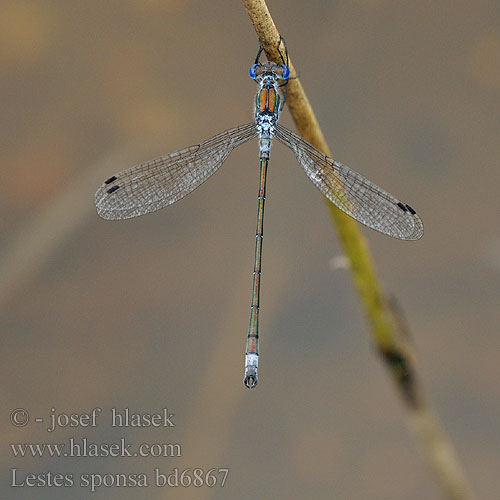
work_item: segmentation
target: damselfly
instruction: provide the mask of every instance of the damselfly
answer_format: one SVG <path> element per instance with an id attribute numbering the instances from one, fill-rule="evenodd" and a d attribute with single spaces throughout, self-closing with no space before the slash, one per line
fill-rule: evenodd
<path id="1" fill-rule="evenodd" d="M 322 153 L 300 136 L 277 122 L 287 94 L 281 95 L 279 89 L 286 86 L 290 77 L 287 54 L 280 65 L 273 62 L 259 62 L 262 46 L 248 75 L 260 85 L 255 100 L 255 121 L 225 131 L 201 143 L 146 162 L 114 175 L 105 181 L 95 194 L 95 203 L 99 215 L 106 219 L 114 220 L 130 218 L 146 214 L 172 204 L 193 191 L 219 169 L 233 149 L 259 135 L 260 184 L 258 198 L 258 210 L 250 321 L 246 349 L 244 385 L 249 388 L 257 386 L 260 291 L 264 208 L 266 189 L 266 178 L 272 140 L 275 137 L 294 152 L 298 161 L 311 181 L 330 201 L 347 214 L 367 226 L 387 235 L 404 240 L 417 240 L 423 235 L 423 223 L 413 208 L 397 199 L 346 166 Z"/>

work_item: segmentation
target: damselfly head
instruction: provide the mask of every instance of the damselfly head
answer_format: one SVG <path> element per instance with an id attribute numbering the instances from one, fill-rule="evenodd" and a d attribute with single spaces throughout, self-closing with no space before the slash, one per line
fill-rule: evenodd
<path id="1" fill-rule="evenodd" d="M 258 82 L 266 77 L 270 77 L 276 80 L 288 80 L 290 73 L 289 67 L 284 64 L 279 65 L 270 61 L 266 61 L 268 62 L 253 64 L 249 69 L 249 76 Z"/>

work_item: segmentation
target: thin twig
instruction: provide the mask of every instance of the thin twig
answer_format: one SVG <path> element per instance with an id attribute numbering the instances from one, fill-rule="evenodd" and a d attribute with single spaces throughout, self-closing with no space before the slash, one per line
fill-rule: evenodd
<path id="1" fill-rule="evenodd" d="M 406 337 L 402 331 L 399 315 L 394 313 L 387 300 L 377 277 L 369 249 L 357 223 L 328 201 L 328 208 L 333 219 L 345 253 L 351 263 L 350 268 L 356 288 L 366 315 L 370 323 L 373 340 L 395 383 L 409 412 L 409 424 L 422 444 L 430 464 L 437 474 L 438 480 L 449 499 L 458 500 L 469 500 L 473 497 L 458 459 L 448 438 L 439 425 L 437 419 L 423 395 L 422 389 L 416 375 L 416 363 Z M 331 154 L 308 99 L 298 77 L 289 81 L 287 105 L 299 133 L 316 147 L 331 157 Z M 262 46 L 269 60 L 280 63 L 281 59 L 278 49 L 280 36 L 265 2 L 261 0 L 242 0 Z M 292 77 L 297 74 L 290 60 L 289 65 Z"/>

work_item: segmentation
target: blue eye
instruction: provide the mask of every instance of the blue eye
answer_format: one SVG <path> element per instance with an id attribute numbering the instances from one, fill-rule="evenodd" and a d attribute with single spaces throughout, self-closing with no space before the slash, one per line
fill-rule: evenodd
<path id="1" fill-rule="evenodd" d="M 251 66 L 250 66 L 249 70 L 249 74 L 250 78 L 255 79 L 256 75 L 256 71 L 258 66 L 259 65 L 255 64 Z"/>
<path id="2" fill-rule="evenodd" d="M 287 65 L 281 64 L 282 72 L 282 78 L 284 79 L 288 79 L 290 74 L 290 71 Z"/>

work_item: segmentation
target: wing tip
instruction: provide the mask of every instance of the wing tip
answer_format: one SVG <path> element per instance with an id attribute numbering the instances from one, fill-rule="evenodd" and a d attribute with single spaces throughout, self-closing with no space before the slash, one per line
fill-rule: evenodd
<path id="1" fill-rule="evenodd" d="M 408 241 L 416 241 L 422 238 L 424 231 L 424 226 L 422 221 L 418 215 L 414 212 L 409 215 L 413 223 L 412 225 L 411 232 L 410 231 L 406 234 L 395 235 L 400 239 Z"/>
<path id="2" fill-rule="evenodd" d="M 110 189 L 106 183 L 107 181 L 99 187 L 96 192 L 94 196 L 94 202 L 98 216 L 106 220 L 114 220 L 117 218 L 113 216 L 113 212 L 106 208 L 106 201 L 107 195 Z"/>
<path id="3" fill-rule="evenodd" d="M 423 236 L 424 228 L 423 223 L 421 219 L 416 212 L 411 206 L 400 201 L 396 201 L 396 205 L 401 211 L 405 213 L 413 223 L 412 226 L 412 230 L 408 234 L 400 235 L 400 239 L 412 241 L 419 240 Z"/>
<path id="4" fill-rule="evenodd" d="M 422 238 L 424 233 L 424 226 L 422 221 L 420 217 L 415 213 L 414 212 L 413 216 L 415 224 L 415 229 L 413 233 L 413 240 L 418 240 Z"/>

